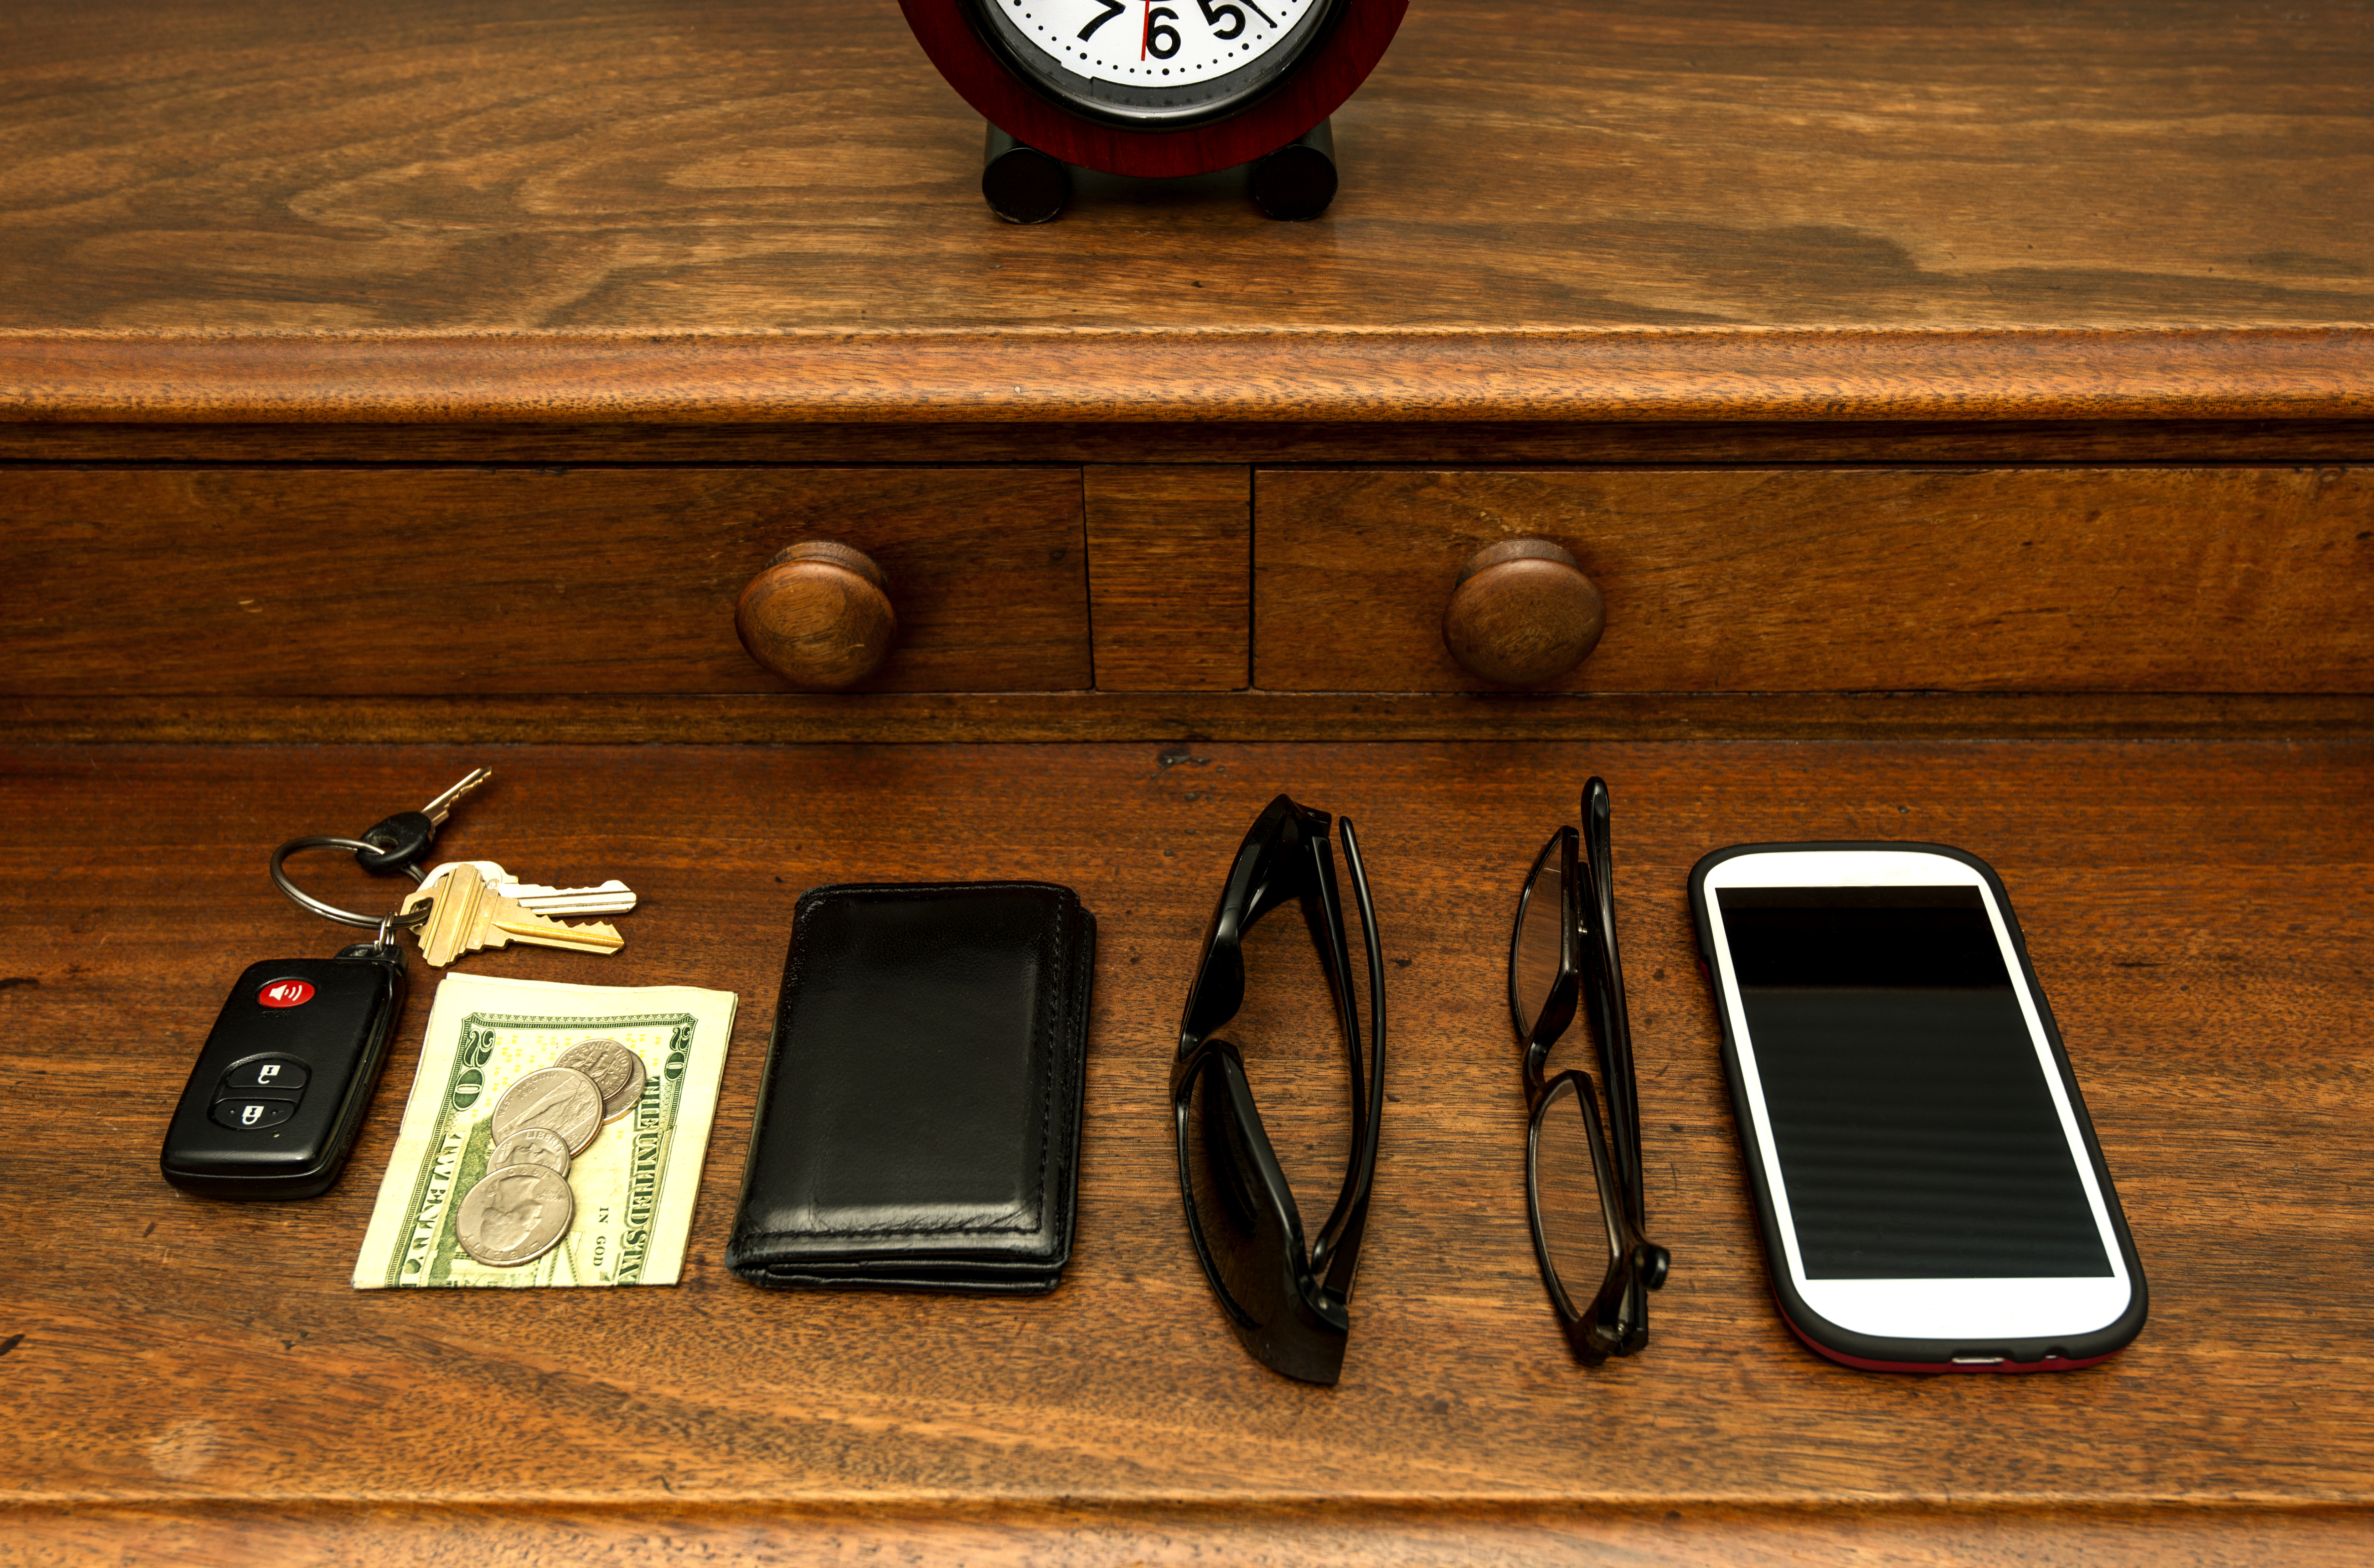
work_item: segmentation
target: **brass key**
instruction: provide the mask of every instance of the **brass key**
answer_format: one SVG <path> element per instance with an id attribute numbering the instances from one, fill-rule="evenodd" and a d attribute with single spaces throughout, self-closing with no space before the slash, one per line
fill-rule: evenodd
<path id="1" fill-rule="evenodd" d="M 526 910 L 518 901 L 495 895 L 476 866 L 460 862 L 407 899 L 403 907 L 407 913 L 425 903 L 432 905 L 428 919 L 414 930 L 429 964 L 442 968 L 465 952 L 518 942 L 605 954 L 620 949 L 624 940 L 607 922 L 570 925 Z"/>

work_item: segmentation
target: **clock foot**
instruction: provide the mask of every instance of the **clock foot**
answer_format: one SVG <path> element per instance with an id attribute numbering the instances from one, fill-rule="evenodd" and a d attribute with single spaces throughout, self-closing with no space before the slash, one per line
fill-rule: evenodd
<path id="1" fill-rule="evenodd" d="M 1300 220 L 1316 218 L 1327 208 L 1336 193 L 1338 183 L 1331 122 L 1323 120 L 1304 136 L 1253 162 L 1250 171 L 1251 196 L 1263 212 L 1272 219 Z"/>
<path id="2" fill-rule="evenodd" d="M 1001 219 L 1017 224 L 1049 223 L 1061 215 L 1071 195 L 1069 176 L 1062 161 L 1021 143 L 993 124 L 987 127 L 981 190 L 988 206 Z"/>

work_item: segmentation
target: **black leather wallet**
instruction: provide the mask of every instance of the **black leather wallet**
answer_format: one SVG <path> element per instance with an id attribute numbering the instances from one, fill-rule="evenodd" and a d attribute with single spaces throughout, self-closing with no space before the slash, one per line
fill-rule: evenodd
<path id="1" fill-rule="evenodd" d="M 760 1285 L 876 1288 L 1023 1294 L 1052 1291 L 1070 1255 L 1095 922 L 1070 888 L 1028 881 L 824 887 L 799 900 L 727 1264 L 740 1278 Z"/>

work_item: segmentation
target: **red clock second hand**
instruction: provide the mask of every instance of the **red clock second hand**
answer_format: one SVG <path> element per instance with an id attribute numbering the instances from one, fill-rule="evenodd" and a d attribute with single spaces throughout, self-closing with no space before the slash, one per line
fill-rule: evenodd
<path id="1" fill-rule="evenodd" d="M 1150 16 L 1152 0 L 1145 0 L 1146 12 L 1141 36 L 1141 61 L 1146 60 L 1147 48 L 1150 41 Z"/>

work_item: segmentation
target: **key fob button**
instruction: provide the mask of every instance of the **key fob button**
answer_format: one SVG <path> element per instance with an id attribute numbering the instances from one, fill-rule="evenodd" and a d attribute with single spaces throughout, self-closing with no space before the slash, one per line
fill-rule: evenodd
<path id="1" fill-rule="evenodd" d="M 302 1089 L 308 1080 L 307 1067 L 303 1063 L 290 1057 L 273 1057 L 245 1063 L 232 1070 L 224 1079 L 223 1088 L 227 1093 L 264 1091 L 293 1091 Z"/>
<path id="2" fill-rule="evenodd" d="M 213 1109 L 213 1119 L 220 1125 L 237 1130 L 253 1130 L 276 1126 L 288 1120 L 298 1107 L 294 1101 L 236 1099 L 219 1102 Z"/>

